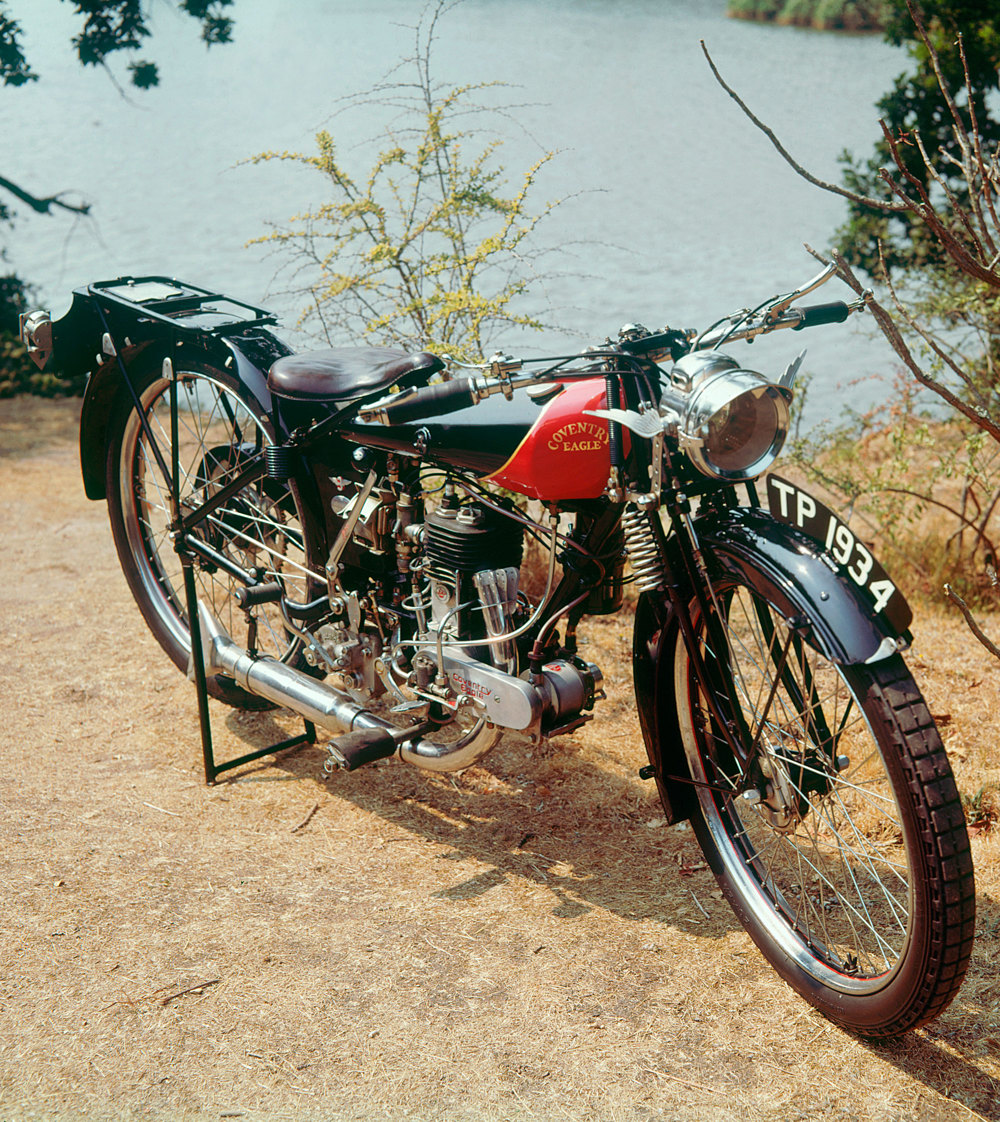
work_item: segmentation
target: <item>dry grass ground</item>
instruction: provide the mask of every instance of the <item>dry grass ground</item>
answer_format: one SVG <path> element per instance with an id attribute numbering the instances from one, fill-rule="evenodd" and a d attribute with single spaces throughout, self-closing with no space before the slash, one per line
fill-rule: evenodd
<path id="1" fill-rule="evenodd" d="M 540 754 L 502 745 L 480 766 L 454 779 L 427 776 L 394 762 L 327 782 L 316 747 L 245 767 L 210 789 L 202 781 L 194 695 L 145 630 L 119 573 L 103 506 L 83 497 L 76 460 L 76 403 L 0 402 L 0 616 L 3 627 L 0 714 L 4 771 L 0 815 L 0 1119 L 596 1119 L 1000 1119 L 1000 870 L 997 832 L 974 837 L 981 919 L 973 967 L 959 999 L 937 1023 L 898 1042 L 872 1047 L 833 1027 L 778 982 L 720 900 L 687 828 L 664 828 L 651 786 L 635 777 L 644 757 L 631 704 L 626 617 L 591 626 L 591 656 L 605 667 L 611 693 L 596 722 Z M 923 612 L 911 659 L 951 749 L 961 787 L 970 794 L 998 780 L 999 669 L 950 615 Z M 219 757 L 236 755 L 294 728 L 279 716 L 242 716 L 217 706 L 213 711 Z"/>

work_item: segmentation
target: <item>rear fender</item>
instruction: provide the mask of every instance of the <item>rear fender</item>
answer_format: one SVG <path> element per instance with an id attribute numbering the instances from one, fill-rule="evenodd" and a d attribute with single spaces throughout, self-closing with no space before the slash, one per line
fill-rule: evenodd
<path id="1" fill-rule="evenodd" d="M 908 644 L 909 633 L 896 631 L 885 618 L 877 614 L 855 583 L 828 560 L 814 541 L 760 509 L 740 508 L 698 519 L 695 524 L 700 547 L 714 576 L 729 576 L 765 596 L 786 619 L 797 617 L 803 621 L 803 638 L 837 666 L 873 662 Z M 640 726 L 668 823 L 688 817 L 694 788 L 682 781 L 690 776 L 679 729 L 673 675 L 679 626 L 670 602 L 664 593 L 642 593 L 636 609 L 633 639 L 633 675 Z M 678 579 L 684 571 L 677 542 L 668 543 L 670 569 Z M 680 600 L 688 603 L 694 593 L 681 591 Z"/>
<path id="2" fill-rule="evenodd" d="M 170 355 L 175 368 L 183 370 L 184 360 L 222 367 L 235 376 L 246 392 L 268 416 L 273 417 L 271 395 L 267 385 L 267 371 L 274 360 L 291 352 L 289 348 L 269 332 L 258 328 L 248 335 L 217 339 L 210 336 L 182 342 L 171 351 L 170 339 L 163 335 L 123 349 L 119 358 L 127 370 L 145 371 L 153 363 L 162 363 L 164 357 Z M 80 456 L 85 492 L 88 498 L 96 500 L 107 498 L 105 470 L 110 423 L 121 401 L 130 399 L 130 391 L 117 358 L 98 353 L 100 363 L 89 377 L 84 395 L 80 427 Z"/>

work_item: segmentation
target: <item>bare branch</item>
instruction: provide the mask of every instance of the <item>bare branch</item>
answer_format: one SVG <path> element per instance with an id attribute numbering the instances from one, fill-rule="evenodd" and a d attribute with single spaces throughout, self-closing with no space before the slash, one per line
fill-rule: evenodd
<path id="1" fill-rule="evenodd" d="M 952 407 L 1000 443 L 1000 427 L 987 415 L 964 402 L 949 389 L 926 374 L 913 356 L 890 313 L 872 296 L 868 296 L 868 307 L 885 337 L 916 380 L 942 398 Z M 842 255 L 835 252 L 831 255 L 838 268 L 838 273 L 858 295 L 864 294 L 865 290 Z M 894 295 L 894 303 L 905 319 L 908 314 Z M 950 366 L 955 365 L 943 356 Z"/>
<path id="2" fill-rule="evenodd" d="M 38 213 L 50 213 L 53 206 L 75 213 L 86 215 L 90 213 L 91 208 L 90 204 L 73 205 L 63 201 L 59 195 L 47 197 L 36 197 L 0 175 L 0 188 L 4 189 L 29 206 Z"/>
<path id="3" fill-rule="evenodd" d="M 800 177 L 827 192 L 841 196 L 855 203 L 888 213 L 902 213 L 912 208 L 908 203 L 893 204 L 880 199 L 860 195 L 836 184 L 822 180 L 810 173 L 789 154 L 772 129 L 760 120 L 733 89 L 723 79 L 706 46 L 705 41 L 701 40 L 701 47 L 715 78 L 753 124 L 766 135 L 779 154 Z"/>
<path id="4" fill-rule="evenodd" d="M 984 265 L 971 254 L 954 235 L 939 215 L 931 202 L 924 186 L 906 167 L 898 148 L 898 142 L 883 121 L 881 124 L 884 138 L 890 149 L 894 162 L 901 173 L 916 189 L 920 199 L 915 199 L 907 194 L 886 169 L 881 169 L 879 174 L 892 193 L 905 203 L 905 208 L 921 220 L 940 243 L 948 255 L 959 268 L 968 275 L 993 287 L 1000 287 L 1000 272 Z M 970 192 L 974 191 L 974 185 L 970 183 Z"/>
<path id="5" fill-rule="evenodd" d="M 945 179 L 933 164 L 927 152 L 919 130 L 914 130 L 913 137 L 929 177 L 937 184 L 944 194 L 952 213 L 958 217 L 981 257 L 985 258 L 988 250 L 983 244 L 981 235 L 985 234 L 989 241 L 988 234 L 984 229 L 981 217 L 976 207 L 976 214 L 978 229 L 974 228 L 972 220 Z M 940 154 L 943 162 L 950 163 L 959 168 L 967 182 L 970 182 L 969 153 L 965 153 L 963 161 L 959 161 L 942 150 Z"/>
<path id="6" fill-rule="evenodd" d="M 1000 180 L 998 173 L 998 158 L 1000 150 L 994 152 L 990 168 L 987 168 L 983 154 L 972 84 L 965 47 L 964 38 L 960 35 L 958 40 L 965 84 L 968 96 L 968 105 L 976 164 L 980 176 L 981 192 L 974 190 L 973 176 L 970 168 L 966 173 L 966 179 L 969 185 L 971 198 L 982 230 L 991 252 L 997 254 L 996 245 L 989 231 L 989 227 L 980 208 L 979 194 L 983 194 L 994 229 L 1000 229 L 1000 225 L 993 201 L 990 185 L 996 190 Z"/>
<path id="7" fill-rule="evenodd" d="M 899 298 L 883 261 L 882 265 L 883 277 L 897 312 L 911 329 L 921 338 L 935 355 L 971 390 L 975 390 L 974 382 L 951 357 L 934 337 L 920 325 Z M 953 408 L 960 412 L 977 426 L 991 433 L 996 440 L 1000 428 L 992 421 L 984 408 L 974 406 L 956 396 L 944 385 L 923 372 L 922 368 L 917 380 L 944 399 Z"/>
<path id="8" fill-rule="evenodd" d="M 940 66 L 940 61 L 937 50 L 930 41 L 920 12 L 911 0 L 906 0 L 906 5 L 911 18 L 928 53 L 938 86 L 956 126 L 961 133 L 965 135 L 965 127 Z"/>
<path id="9" fill-rule="evenodd" d="M 928 495 L 907 488 L 886 486 L 888 487 L 879 487 L 872 493 L 895 494 L 914 499 L 918 502 L 932 505 L 944 510 L 953 516 L 963 529 L 969 529 L 976 532 L 977 538 L 984 537 L 978 523 L 970 519 L 962 513 L 946 503 Z"/>
<path id="10" fill-rule="evenodd" d="M 950 584 L 945 584 L 944 589 L 949 598 L 956 604 L 962 613 L 969 628 L 980 643 L 995 657 L 1000 659 L 1000 648 L 987 637 L 972 615 L 965 600 L 954 590 Z"/>

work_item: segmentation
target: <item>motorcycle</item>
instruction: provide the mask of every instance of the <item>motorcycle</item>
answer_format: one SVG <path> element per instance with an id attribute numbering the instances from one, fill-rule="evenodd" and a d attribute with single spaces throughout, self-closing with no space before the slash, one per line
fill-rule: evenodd
<path id="1" fill-rule="evenodd" d="M 576 630 L 583 617 L 620 611 L 630 582 L 636 590 L 632 663 L 638 717 L 649 760 L 639 776 L 655 782 L 668 824 L 689 819 L 726 900 L 778 975 L 834 1022 L 870 1038 L 898 1035 L 939 1015 L 960 988 L 972 949 L 975 897 L 970 849 L 960 799 L 938 732 L 902 657 L 912 615 L 901 593 L 856 531 L 802 487 L 769 472 L 785 440 L 798 359 L 774 382 L 720 349 L 774 332 L 842 322 L 866 302 L 798 305 L 833 274 L 829 267 L 806 284 L 696 331 L 634 325 L 580 352 L 538 360 L 498 355 L 472 368 L 429 353 L 363 346 L 294 354 L 270 329 L 276 321 L 261 308 L 167 277 L 126 277 L 78 288 L 69 311 L 55 323 L 44 311 L 22 316 L 22 337 L 39 366 L 54 355 L 64 373 L 89 371 L 79 444 L 86 495 L 107 502 L 116 549 L 135 601 L 169 658 L 198 682 L 204 728 L 207 693 L 243 709 L 282 706 L 331 733 L 326 770 L 350 770 L 393 756 L 434 772 L 460 772 L 512 734 L 536 743 L 572 732 L 591 719 L 603 695 L 601 669 L 579 655 Z"/>

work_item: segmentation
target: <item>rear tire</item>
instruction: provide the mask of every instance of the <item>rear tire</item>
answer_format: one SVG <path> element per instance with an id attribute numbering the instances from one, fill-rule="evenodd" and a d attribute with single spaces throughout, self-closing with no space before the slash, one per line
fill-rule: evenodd
<path id="1" fill-rule="evenodd" d="M 179 669 L 187 671 L 191 645 L 182 567 L 169 535 L 171 517 L 168 485 L 130 396 L 124 396 L 110 424 L 106 464 L 106 491 L 115 546 L 129 587 L 153 635 Z M 177 370 L 178 404 L 178 454 L 181 505 L 192 508 L 227 484 L 261 448 L 273 442 L 273 429 L 266 413 L 238 381 L 223 370 L 192 362 Z M 260 581 L 278 581 L 289 599 L 302 602 L 320 593 L 315 564 L 319 535 L 301 496 L 305 484 L 264 478 L 252 482 L 208 518 L 197 533 L 220 553 L 244 569 L 257 568 Z M 169 382 L 163 377 L 159 358 L 136 362 L 135 385 L 153 438 L 169 471 L 172 460 Z M 199 558 L 193 564 L 197 595 L 236 641 L 245 645 L 248 635 L 246 617 L 232 596 L 242 582 Z M 302 643 L 288 632 L 274 603 L 255 609 L 259 653 L 300 665 Z M 209 693 L 230 705 L 248 709 L 273 708 L 273 704 L 244 690 L 227 677 L 209 677 Z"/>
<path id="2" fill-rule="evenodd" d="M 676 640 L 674 677 L 680 733 L 692 778 L 698 783 L 692 822 L 704 853 L 736 915 L 769 962 L 794 989 L 836 1023 L 870 1037 L 890 1037 L 927 1022 L 943 1011 L 961 986 L 973 943 L 975 898 L 971 856 L 959 794 L 937 729 L 902 659 L 897 654 L 869 665 L 836 666 L 790 631 L 772 602 L 778 594 L 759 581 L 756 590 L 723 578 L 714 584 L 724 620 L 728 647 L 717 659 L 696 608 L 691 609 L 704 659 L 736 688 L 720 700 L 740 743 L 735 757 L 707 714 L 706 700 L 681 637 Z M 759 764 L 748 763 L 749 749 L 759 736 Z"/>

